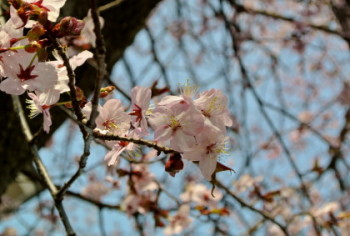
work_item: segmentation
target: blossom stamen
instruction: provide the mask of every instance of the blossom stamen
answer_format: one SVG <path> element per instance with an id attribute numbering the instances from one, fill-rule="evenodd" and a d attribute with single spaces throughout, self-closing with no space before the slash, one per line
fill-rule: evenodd
<path id="1" fill-rule="evenodd" d="M 115 122 L 113 119 L 109 119 L 111 120 L 107 120 L 102 124 L 106 130 L 118 130 L 119 128 L 119 127 Z"/>
<path id="2" fill-rule="evenodd" d="M 173 129 L 173 131 L 175 131 L 182 126 L 181 125 L 181 124 L 179 120 L 178 119 L 177 120 L 175 116 L 171 116 L 169 120 L 169 127 Z"/>

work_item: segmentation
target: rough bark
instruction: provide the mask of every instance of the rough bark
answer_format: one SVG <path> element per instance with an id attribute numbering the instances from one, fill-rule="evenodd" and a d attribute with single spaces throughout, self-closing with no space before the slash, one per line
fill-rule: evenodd
<path id="1" fill-rule="evenodd" d="M 143 27 L 147 18 L 151 12 L 161 0 L 125 0 L 119 5 L 101 13 L 105 20 L 104 33 L 107 49 L 107 62 L 109 73 L 113 66 L 121 57 L 126 49 L 133 41 L 136 35 Z M 29 167 L 30 168 L 32 158 L 29 147 L 25 140 L 21 130 L 17 116 L 13 110 L 11 98 L 10 96 L 1 92 L 0 95 L 0 159 L 0 196 L 4 193 L 7 187 L 14 179 L 19 171 Z M 86 14 L 89 8 L 89 1 L 83 0 L 68 0 L 65 6 L 62 10 L 63 15 L 69 15 L 83 18 Z M 93 68 L 85 66 L 77 71 L 78 86 L 88 93 L 92 91 L 94 75 Z M 66 119 L 65 115 L 58 109 L 52 109 L 53 122 L 54 124 L 49 135 L 40 133 L 38 140 L 36 141 L 38 146 L 43 146 L 54 130 L 58 128 Z M 29 121 L 33 133 L 37 132 L 40 128 L 42 124 L 42 118 L 36 118 Z M 111 1 L 100 1 L 100 5 L 110 2 Z M 22 100 L 24 100 L 26 95 L 22 95 Z"/>

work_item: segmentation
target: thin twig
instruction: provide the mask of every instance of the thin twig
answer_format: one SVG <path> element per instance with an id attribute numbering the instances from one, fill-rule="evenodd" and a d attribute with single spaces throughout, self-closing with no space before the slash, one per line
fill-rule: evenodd
<path id="1" fill-rule="evenodd" d="M 79 121 L 82 121 L 84 117 L 80 108 L 79 103 L 77 99 L 77 95 L 75 85 L 75 74 L 73 69 L 71 66 L 68 58 L 62 47 L 55 38 L 51 38 L 54 47 L 63 61 L 63 63 L 67 71 L 67 75 L 69 79 L 68 85 L 70 90 L 70 97 L 72 104 L 73 110 Z M 84 135 L 84 130 L 81 126 L 80 128 L 81 128 L 83 133 Z"/>
<path id="2" fill-rule="evenodd" d="M 95 128 L 95 120 L 98 115 L 97 109 L 99 100 L 101 84 L 106 74 L 106 68 L 105 57 L 106 51 L 104 39 L 101 30 L 101 26 L 99 18 L 100 17 L 97 8 L 96 0 L 91 0 L 91 13 L 94 24 L 94 32 L 96 36 L 96 47 L 94 55 L 97 65 L 97 70 L 93 97 L 91 103 L 92 103 L 92 107 L 89 122 L 88 120 L 87 126 L 91 128 Z"/>
<path id="3" fill-rule="evenodd" d="M 30 146 L 33 156 L 33 160 L 37 169 L 38 173 L 42 179 L 49 191 L 51 195 L 54 200 L 56 209 L 59 212 L 60 218 L 65 228 L 67 235 L 74 236 L 75 234 L 62 203 L 62 199 L 57 199 L 57 189 L 50 177 L 47 171 L 45 166 L 41 160 L 38 151 L 37 146 L 32 142 L 33 136 L 31 132 L 23 111 L 23 109 L 18 96 L 12 95 L 14 109 L 17 113 L 19 117 L 22 129 L 25 136 L 26 140 Z"/>
<path id="4" fill-rule="evenodd" d="M 145 30 L 149 38 L 151 46 L 151 50 L 153 57 L 154 60 L 156 64 L 158 64 L 159 67 L 162 75 L 164 79 L 165 83 L 168 88 L 170 88 L 170 81 L 167 74 L 165 66 L 161 62 L 158 55 L 156 48 L 156 42 L 154 37 L 149 27 L 146 24 L 145 29 Z"/>
<path id="5" fill-rule="evenodd" d="M 247 203 L 240 198 L 236 195 L 229 189 L 220 182 L 218 180 L 216 183 L 218 187 L 222 188 L 223 190 L 238 202 L 239 202 L 241 206 L 245 207 L 257 213 L 267 220 L 271 221 L 273 223 L 280 228 L 282 232 L 286 235 L 289 235 L 286 226 L 284 226 L 278 222 L 273 218 L 268 215 L 262 211 Z"/>
<path id="6" fill-rule="evenodd" d="M 99 15 L 97 11 L 97 5 L 95 0 L 91 0 L 91 12 L 94 24 L 94 32 L 96 36 L 96 51 L 94 55 L 97 65 L 97 74 L 96 78 L 95 83 L 94 93 L 92 101 L 92 107 L 89 121 L 88 121 L 86 126 L 79 124 L 83 133 L 84 143 L 84 147 L 83 154 L 81 155 L 78 168 L 74 175 L 68 180 L 60 190 L 57 197 L 63 197 L 65 193 L 76 180 L 83 173 L 87 163 L 87 160 L 90 155 L 90 149 L 91 143 L 93 139 L 92 134 L 92 130 L 95 126 L 95 121 L 98 115 L 97 107 L 98 107 L 99 98 L 101 85 L 106 73 L 105 55 L 106 51 L 103 36 L 101 32 L 101 27 L 99 19 Z M 77 114 L 78 121 L 82 121 L 82 117 L 80 120 Z M 67 69 L 70 66 L 68 60 Z M 81 112 L 80 107 L 79 110 Z"/>
<path id="7" fill-rule="evenodd" d="M 339 36 L 345 39 L 349 39 L 349 35 L 347 35 L 339 31 L 330 29 L 330 28 L 324 25 L 318 25 L 310 23 L 307 23 L 303 21 L 300 21 L 292 17 L 290 17 L 284 16 L 275 12 L 250 8 L 246 7 L 243 5 L 237 3 L 237 1 L 231 0 L 226 0 L 239 12 L 243 12 L 247 14 L 253 14 L 260 15 L 279 20 L 281 20 L 293 23 L 301 23 L 307 27 L 324 32 L 330 34 L 334 35 Z"/>
<path id="8" fill-rule="evenodd" d="M 102 6 L 98 7 L 97 11 L 100 12 L 108 10 L 119 5 L 123 2 L 125 1 L 123 0 L 115 0 Z"/>
<path id="9" fill-rule="evenodd" d="M 302 191 L 309 203 L 312 204 L 311 198 L 309 194 L 306 186 L 303 180 L 303 177 L 298 167 L 293 159 L 292 155 L 281 135 L 275 126 L 273 122 L 267 113 L 265 109 L 264 105 L 253 84 L 250 79 L 249 75 L 240 55 L 240 48 L 239 44 L 236 39 L 238 37 L 237 35 L 240 31 L 240 27 L 233 22 L 229 22 L 229 21 L 224 13 L 222 7 L 218 13 L 215 9 L 213 9 L 218 15 L 222 16 L 227 30 L 231 38 L 233 51 L 235 52 L 235 56 L 238 62 L 240 72 L 243 78 L 243 83 L 246 88 L 250 89 L 254 98 L 259 105 L 259 109 L 265 120 L 280 144 L 283 150 L 286 155 L 287 159 L 292 167 L 298 178 L 301 186 Z"/>

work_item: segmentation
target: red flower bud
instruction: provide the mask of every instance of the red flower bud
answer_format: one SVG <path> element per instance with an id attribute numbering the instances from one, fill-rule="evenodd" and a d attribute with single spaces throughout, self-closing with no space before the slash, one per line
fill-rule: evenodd
<path id="1" fill-rule="evenodd" d="M 181 170 L 182 170 L 184 166 L 181 155 L 179 154 L 172 154 L 168 160 L 165 165 L 165 171 L 167 172 L 173 177 Z"/>
<path id="2" fill-rule="evenodd" d="M 27 34 L 29 40 L 31 41 L 38 40 L 40 36 L 44 35 L 46 32 L 45 27 L 44 29 L 43 25 L 39 24 L 35 24 Z"/>
<path id="3" fill-rule="evenodd" d="M 41 48 L 41 44 L 39 42 L 35 41 L 31 42 L 30 44 L 26 45 L 25 46 L 25 51 L 30 52 L 28 53 L 33 53 L 37 51 L 37 50 Z"/>
<path id="4" fill-rule="evenodd" d="M 84 22 L 81 20 L 76 19 L 78 18 L 71 17 L 67 16 L 69 17 L 64 17 L 59 23 L 54 26 L 53 33 L 54 33 L 56 37 L 72 36 L 76 36 L 80 35 L 81 31 L 82 30 L 84 26 Z"/>
<path id="5" fill-rule="evenodd" d="M 101 88 L 100 91 L 100 98 L 104 98 L 108 96 L 114 89 L 115 91 L 115 87 L 113 86 L 106 86 L 108 87 Z"/>

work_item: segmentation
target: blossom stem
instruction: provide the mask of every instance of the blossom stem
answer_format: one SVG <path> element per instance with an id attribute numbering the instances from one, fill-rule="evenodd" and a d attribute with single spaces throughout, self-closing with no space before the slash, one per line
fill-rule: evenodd
<path id="1" fill-rule="evenodd" d="M 35 54 L 31 60 L 28 66 L 29 67 L 33 64 L 35 59 L 38 55 L 36 52 Z"/>
<path id="2" fill-rule="evenodd" d="M 9 50 L 13 50 L 24 49 L 26 45 L 24 45 L 22 46 L 11 47 L 7 49 Z"/>

